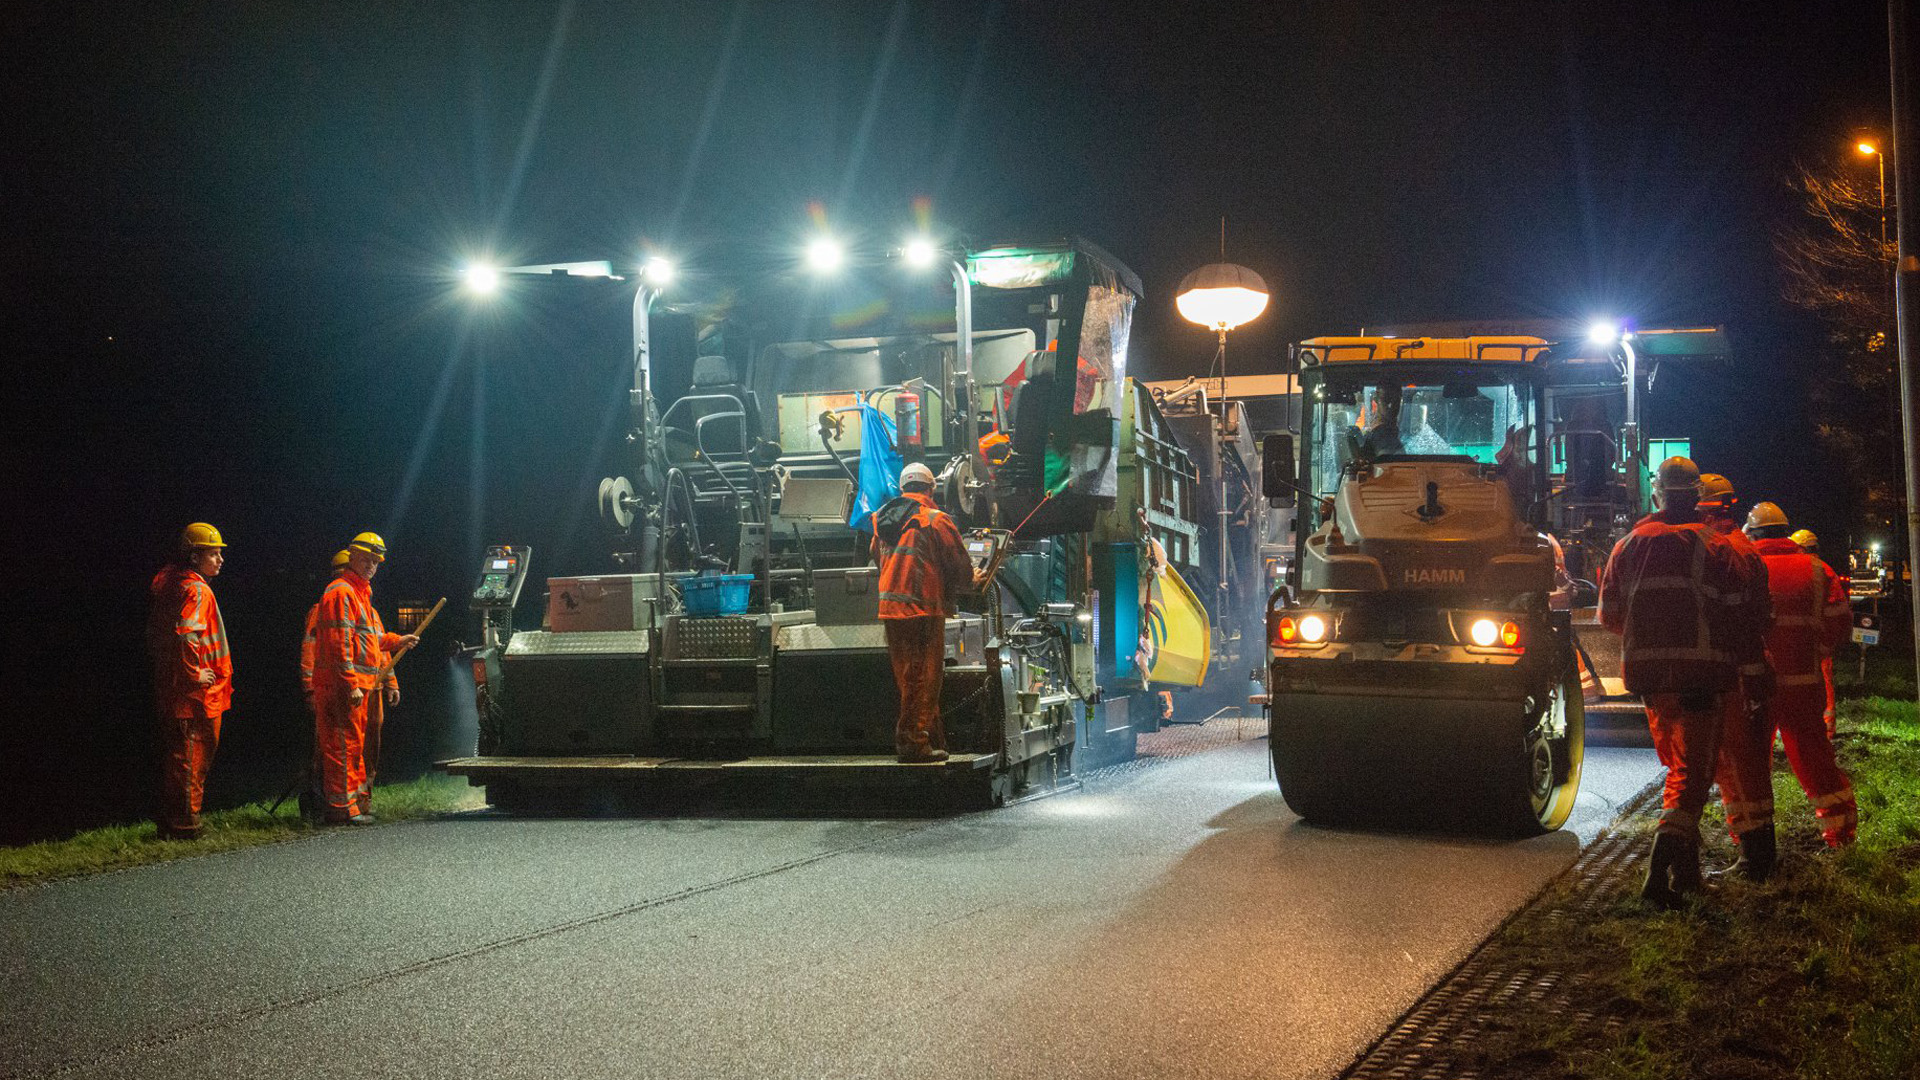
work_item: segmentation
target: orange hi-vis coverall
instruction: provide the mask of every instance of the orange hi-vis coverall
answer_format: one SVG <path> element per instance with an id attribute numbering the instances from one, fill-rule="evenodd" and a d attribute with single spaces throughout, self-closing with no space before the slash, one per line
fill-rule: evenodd
<path id="1" fill-rule="evenodd" d="M 1697 844 L 1699 816 L 1709 797 L 1729 709 L 1741 709 L 1737 665 L 1728 644 L 1735 636 L 1739 609 L 1746 603 L 1746 584 L 1735 551 L 1693 514 L 1663 511 L 1645 518 L 1613 548 L 1603 576 L 1599 615 L 1605 628 L 1622 636 L 1622 673 L 1626 689 L 1643 696 L 1657 753 L 1667 770 L 1659 830 Z"/>
<path id="2" fill-rule="evenodd" d="M 896 725 L 896 752 L 905 759 L 924 757 L 933 750 L 947 749 L 940 704 L 945 654 L 945 617 L 955 612 L 953 597 L 972 582 L 972 565 L 954 519 L 937 508 L 930 494 L 909 491 L 881 508 L 875 515 L 874 551 L 879 563 L 879 611 L 900 696 L 900 709 Z"/>
<path id="3" fill-rule="evenodd" d="M 1851 781 L 1837 763 L 1823 714 L 1827 694 L 1821 663 L 1851 631 L 1851 611 L 1845 582 L 1816 556 L 1804 552 L 1789 539 L 1777 538 L 1758 540 L 1756 547 L 1767 564 L 1775 618 L 1767 643 L 1776 671 L 1776 694 L 1768 701 L 1766 741 L 1770 755 L 1774 730 L 1778 732 L 1792 770 L 1811 803 L 1826 843 L 1836 848 L 1854 840 L 1857 812 Z"/>
<path id="4" fill-rule="evenodd" d="M 1716 776 L 1721 792 L 1729 834 L 1736 839 L 1746 832 L 1772 826 L 1775 817 L 1772 783 L 1772 737 L 1765 718 L 1763 703 L 1751 693 L 1769 681 L 1771 670 L 1766 652 L 1767 634 L 1772 622 L 1772 603 L 1767 585 L 1768 565 L 1748 537 L 1728 520 L 1720 519 L 1709 524 L 1733 549 L 1749 585 L 1729 627 L 1729 648 L 1739 666 L 1741 699 L 1739 708 L 1726 710 L 1727 729 L 1723 734 Z"/>
<path id="5" fill-rule="evenodd" d="M 371 602 L 371 583 L 349 569 L 340 573 L 326 588 L 316 612 L 313 681 L 317 742 L 321 761 L 321 792 L 328 820 L 344 820 L 364 812 L 368 792 L 364 753 L 370 697 L 377 693 L 381 673 L 401 636 L 386 632 Z M 356 704 L 351 699 L 355 689 L 366 695 Z"/>
<path id="6" fill-rule="evenodd" d="M 163 744 L 161 832 L 190 837 L 197 834 L 206 778 L 217 750 L 222 717 L 230 705 L 233 668 L 223 620 L 210 584 L 197 571 L 178 566 L 160 570 L 151 583 L 152 602 L 147 631 L 148 648 L 154 671 L 157 711 Z M 212 672 L 211 684 L 201 685 L 202 673 Z"/>

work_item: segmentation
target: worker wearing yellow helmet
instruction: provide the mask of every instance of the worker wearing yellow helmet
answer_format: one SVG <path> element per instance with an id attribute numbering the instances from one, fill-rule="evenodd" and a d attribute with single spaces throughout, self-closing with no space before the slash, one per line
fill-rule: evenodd
<path id="1" fill-rule="evenodd" d="M 1774 690 L 1765 647 L 1766 635 L 1772 621 L 1770 595 L 1766 585 L 1767 565 L 1742 529 L 1735 513 L 1739 498 L 1732 482 L 1720 474 L 1706 473 L 1701 476 L 1700 514 L 1710 529 L 1731 544 L 1744 575 L 1753 584 L 1730 624 L 1733 638 L 1728 644 L 1740 665 L 1740 690 L 1745 699 L 1743 707 L 1729 712 L 1729 725 L 1723 735 L 1716 779 L 1720 787 L 1729 833 L 1740 853 L 1742 871 L 1763 878 L 1773 869 L 1774 836 L 1770 738 L 1764 736 L 1763 704 Z"/>
<path id="2" fill-rule="evenodd" d="M 146 638 L 154 673 L 157 711 L 164 750 L 162 766 L 162 805 L 157 828 L 162 838 L 193 839 L 200 833 L 199 817 L 206 778 L 217 750 L 222 720 L 230 705 L 233 667 L 222 616 L 210 583 L 223 569 L 226 544 L 217 527 L 199 521 L 183 528 L 176 558 L 155 575 L 150 587 L 152 598 Z"/>
<path id="3" fill-rule="evenodd" d="M 307 614 L 301 647 L 301 687 L 311 708 L 313 694 L 313 674 L 319 605 L 316 601 Z M 333 555 L 331 561 L 332 576 L 336 577 L 350 565 L 350 550 L 343 547 Z"/>
<path id="4" fill-rule="evenodd" d="M 1836 720 L 1837 716 L 1833 656 L 1831 652 L 1821 658 L 1820 663 L 1825 693 L 1825 704 L 1823 717 L 1829 740 L 1837 734 Z M 1818 557 L 1819 539 L 1812 530 L 1801 528 L 1792 533 L 1789 538 L 1806 553 Z"/>
<path id="5" fill-rule="evenodd" d="M 310 607 L 306 617 L 300 652 L 300 680 L 304 698 L 310 713 L 317 720 L 313 682 L 319 606 L 317 602 Z M 319 821 L 319 798 L 321 770 L 319 744 L 316 739 L 300 798 L 302 814 L 311 821 Z M 349 548 L 341 548 L 331 558 L 331 576 L 336 577 L 349 567 L 351 556 Z"/>
<path id="6" fill-rule="evenodd" d="M 398 702 L 398 688 L 390 684 L 390 658 L 394 650 L 417 643 L 416 637 L 387 633 L 371 600 L 371 581 L 388 554 L 386 543 L 377 533 L 361 532 L 346 546 L 347 566 L 328 584 L 317 607 L 313 691 L 321 772 L 322 818 L 329 823 L 373 824 L 373 816 L 366 812 L 370 789 L 366 765 L 370 699 L 384 695 L 384 704 Z"/>

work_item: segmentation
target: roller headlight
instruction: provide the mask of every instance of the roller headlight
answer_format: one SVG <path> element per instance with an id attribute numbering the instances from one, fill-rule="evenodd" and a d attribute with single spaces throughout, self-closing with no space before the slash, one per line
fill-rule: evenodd
<path id="1" fill-rule="evenodd" d="M 1301 619 L 1298 626 L 1300 637 L 1305 641 L 1311 643 L 1318 643 L 1326 640 L 1329 629 L 1327 620 L 1318 614 L 1308 614 Z"/>
<path id="2" fill-rule="evenodd" d="M 1501 627 L 1491 619 L 1480 618 L 1473 621 L 1469 628 L 1469 638 L 1477 647 L 1493 647 L 1501 638 Z M 1517 641 L 1517 627 L 1514 632 Z M 1508 627 L 1513 627 L 1513 623 L 1508 623 Z"/>

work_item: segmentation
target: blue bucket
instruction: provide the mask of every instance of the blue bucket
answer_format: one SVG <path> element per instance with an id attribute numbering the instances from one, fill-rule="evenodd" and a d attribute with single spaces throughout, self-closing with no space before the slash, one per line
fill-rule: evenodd
<path id="1" fill-rule="evenodd" d="M 700 576 L 684 579 L 682 583 L 682 594 L 687 613 L 696 616 L 711 616 L 741 614 L 746 612 L 749 602 L 749 587 L 754 577 L 750 573 Z"/>

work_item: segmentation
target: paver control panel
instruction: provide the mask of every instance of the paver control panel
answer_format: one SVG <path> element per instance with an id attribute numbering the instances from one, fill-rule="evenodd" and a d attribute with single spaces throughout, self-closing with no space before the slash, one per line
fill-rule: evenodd
<path id="1" fill-rule="evenodd" d="M 483 559 L 479 581 L 470 598 L 470 608 L 475 611 L 510 610 L 516 605 L 525 582 L 530 556 L 530 546 L 513 547 L 497 545 L 489 548 Z"/>

